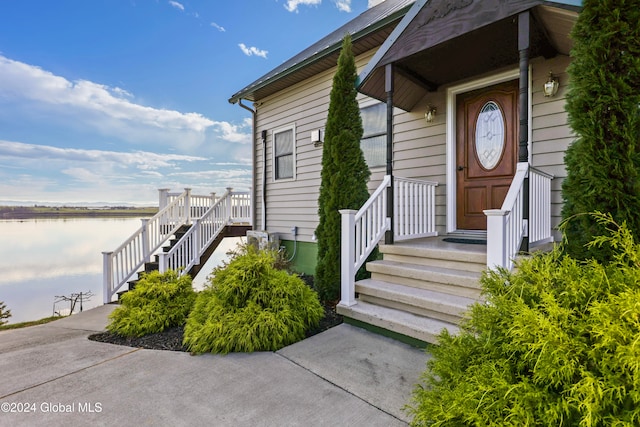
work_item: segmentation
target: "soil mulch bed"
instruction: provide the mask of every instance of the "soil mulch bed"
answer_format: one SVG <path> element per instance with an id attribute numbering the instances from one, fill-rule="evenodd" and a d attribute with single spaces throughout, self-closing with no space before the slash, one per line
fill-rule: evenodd
<path id="1" fill-rule="evenodd" d="M 127 338 L 108 332 L 94 334 L 89 336 L 90 340 L 114 344 L 147 349 L 178 351 L 188 351 L 182 344 L 184 328 L 180 326 L 171 328 L 159 333 L 151 334 L 138 338 Z M 342 323 L 342 316 L 335 312 L 335 307 L 325 306 L 325 315 L 317 327 L 309 330 L 306 334 L 307 338 L 329 329 Z"/>

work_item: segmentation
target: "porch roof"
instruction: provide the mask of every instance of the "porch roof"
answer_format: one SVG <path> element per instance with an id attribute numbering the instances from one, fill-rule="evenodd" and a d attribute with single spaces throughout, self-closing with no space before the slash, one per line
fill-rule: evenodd
<path id="1" fill-rule="evenodd" d="M 255 102 L 326 70 L 336 66 L 343 38 L 347 32 L 352 35 L 353 52 L 356 56 L 369 50 L 379 47 L 383 43 L 411 6 L 415 0 L 386 0 L 367 10 L 351 21 L 344 25 L 239 91 L 229 98 L 229 103 L 236 103 L 241 99 Z"/>
<path id="2" fill-rule="evenodd" d="M 359 76 L 358 90 L 362 93 L 382 101 L 386 100 L 385 83 L 385 65 L 394 64 L 394 105 L 408 112 L 429 92 L 437 90 L 439 86 L 474 76 L 499 68 L 518 63 L 518 29 L 517 14 L 531 9 L 531 58 L 542 56 L 549 58 L 559 54 L 568 55 L 572 46 L 569 34 L 581 8 L 581 0 L 516 0 L 512 1 L 496 0 L 418 0 L 392 32 Z"/>

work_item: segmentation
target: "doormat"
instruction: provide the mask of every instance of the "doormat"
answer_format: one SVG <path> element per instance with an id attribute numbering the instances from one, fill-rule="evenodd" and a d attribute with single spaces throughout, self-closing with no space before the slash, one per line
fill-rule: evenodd
<path id="1" fill-rule="evenodd" d="M 486 240 L 482 239 L 459 238 L 450 237 L 446 238 L 441 239 L 446 242 L 455 243 L 469 244 L 486 245 Z"/>

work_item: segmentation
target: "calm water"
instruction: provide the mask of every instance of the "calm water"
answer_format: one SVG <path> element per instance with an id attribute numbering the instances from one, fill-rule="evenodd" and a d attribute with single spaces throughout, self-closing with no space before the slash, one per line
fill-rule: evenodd
<path id="1" fill-rule="evenodd" d="M 127 219 L 115 218 L 87 218 L 76 219 L 0 220 L 0 299 L 13 314 L 8 323 L 14 323 L 38 319 L 52 315 L 56 296 L 90 292 L 95 296 L 83 303 L 84 310 L 102 305 L 102 251 L 112 251 L 141 226 L 140 218 Z M 211 270 L 225 258 L 227 250 L 235 246 L 239 239 L 226 239 L 207 263 L 198 277 L 194 278 L 194 288 L 201 288 Z M 55 310 L 68 309 L 70 305 L 58 303 Z"/>

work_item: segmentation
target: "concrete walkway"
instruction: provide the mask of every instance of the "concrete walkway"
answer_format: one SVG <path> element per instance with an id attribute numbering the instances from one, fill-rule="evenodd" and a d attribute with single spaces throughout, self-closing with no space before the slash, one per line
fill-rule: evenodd
<path id="1" fill-rule="evenodd" d="M 91 341 L 87 340 L 88 335 L 105 329 L 108 315 L 116 306 L 107 305 L 44 325 L 0 332 L 0 426 L 153 425 L 280 426 L 401 426 L 410 420 L 401 408 L 409 401 L 411 392 L 425 366 L 428 355 L 424 352 L 393 340 L 344 324 L 278 351 L 243 354 L 192 356 L 188 353 L 139 349 Z"/>

